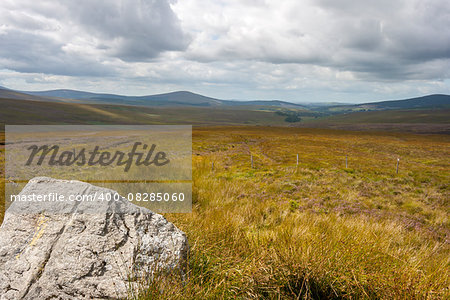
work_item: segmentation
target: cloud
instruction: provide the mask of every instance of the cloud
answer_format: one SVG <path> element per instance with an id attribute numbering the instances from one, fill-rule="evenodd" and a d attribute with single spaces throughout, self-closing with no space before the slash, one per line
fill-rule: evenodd
<path id="1" fill-rule="evenodd" d="M 100 39 L 105 48 L 113 55 L 125 61 L 143 61 L 157 57 L 162 51 L 182 51 L 189 45 L 189 37 L 182 31 L 177 18 L 166 0 L 123 0 L 119 1 L 103 0 L 96 1 L 88 0 L 80 0 L 78 1 L 67 1 L 67 7 L 70 11 L 71 18 L 92 35 Z"/>
<path id="2" fill-rule="evenodd" d="M 129 62 L 153 60 L 166 51 L 182 51 L 189 45 L 189 36 L 182 31 L 177 18 L 167 0 L 108 0 L 92 1 L 88 0 L 72 1 L 55 1 L 43 0 L 38 2 L 30 0 L 0 1 L 0 66 L 1 67 L 22 72 L 39 72 L 51 74 L 95 76 L 107 75 L 115 72 L 111 66 L 117 60 Z"/>
<path id="3" fill-rule="evenodd" d="M 264 1 L 228 1 L 226 6 L 222 1 L 215 1 L 198 9 L 195 0 L 185 0 L 175 8 L 186 27 L 197 33 L 186 54 L 189 59 L 206 62 L 239 60 L 260 61 L 276 64 L 288 63 L 309 64 L 333 68 L 337 71 L 353 71 L 357 77 L 375 80 L 402 80 L 415 79 L 423 75 L 423 79 L 438 78 L 449 75 L 445 69 L 450 58 L 450 7 L 446 0 L 354 1 L 347 0 L 341 1 L 328 0 L 308 1 L 287 0 L 282 2 L 272 0 Z M 444 62 L 439 70 L 435 64 L 438 60 Z M 434 64 L 434 68 L 424 68 L 424 64 Z"/>
<path id="4" fill-rule="evenodd" d="M 346 0 L 207 0 L 81 0 L 77 1 L 55 0 L 0 0 L 0 71 L 4 85 L 20 89 L 20 85 L 38 89 L 67 87 L 125 94 L 147 94 L 177 90 L 190 90 L 221 98 L 309 100 L 338 100 L 349 101 L 363 97 L 367 100 L 414 96 L 426 91 L 450 94 L 450 7 L 447 0 L 364 0 L 360 1 Z"/>
<path id="5" fill-rule="evenodd" d="M 90 57 L 64 51 L 64 44 L 58 42 L 44 35 L 27 33 L 16 29 L 12 29 L 4 33 L 0 33 L 0 44 L 6 46 L 0 47 L 0 65 L 7 69 L 28 73 L 41 73 L 78 76 L 107 76 L 113 73 L 113 69 Z"/>

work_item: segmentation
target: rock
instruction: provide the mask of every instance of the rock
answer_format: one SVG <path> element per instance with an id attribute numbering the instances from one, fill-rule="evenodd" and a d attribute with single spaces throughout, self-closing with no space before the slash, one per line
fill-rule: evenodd
<path id="1" fill-rule="evenodd" d="M 67 202 L 60 203 L 14 202 L 8 209 L 0 229 L 0 299 L 125 299 L 143 276 L 150 277 L 156 272 L 184 272 L 183 266 L 186 260 L 188 247 L 186 235 L 162 216 L 147 209 L 136 206 L 121 197 L 119 201 Z M 78 181 L 57 180 L 45 177 L 38 177 L 29 181 L 20 195 L 57 193 L 68 197 L 69 194 L 90 195 L 97 193 L 114 194 L 114 191 Z"/>

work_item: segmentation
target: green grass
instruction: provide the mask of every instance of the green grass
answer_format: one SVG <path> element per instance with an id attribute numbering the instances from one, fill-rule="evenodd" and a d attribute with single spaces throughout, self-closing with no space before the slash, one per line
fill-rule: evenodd
<path id="1" fill-rule="evenodd" d="M 450 109 L 435 109 L 433 110 L 395 110 L 373 111 L 368 111 L 348 113 L 336 115 L 318 120 L 318 122 L 343 123 L 357 124 L 362 123 L 424 123 L 445 124 L 449 124 Z"/>
<path id="2" fill-rule="evenodd" d="M 122 124 L 179 124 L 204 125 L 286 125 L 285 117 L 276 114 L 272 111 L 258 110 L 252 107 L 237 107 L 215 108 L 193 107 L 145 107 L 114 105 L 63 103 L 7 99 L 0 99 L 0 119 L 3 124 Z"/>
<path id="3" fill-rule="evenodd" d="M 187 124 L 197 126 L 255 125 L 264 126 L 279 126 L 310 127 L 357 130 L 405 131 L 423 133 L 450 133 L 449 119 L 450 109 L 420 110 L 391 110 L 362 112 L 341 114 L 328 117 L 320 117 L 321 113 L 312 111 L 255 105 L 220 107 L 145 107 L 103 104 L 90 104 L 35 101 L 11 99 L 0 99 L 0 129 L 6 124 L 138 124 Z M 301 121 L 292 123 L 286 121 L 286 116 L 281 112 L 297 114 L 301 117 Z"/>

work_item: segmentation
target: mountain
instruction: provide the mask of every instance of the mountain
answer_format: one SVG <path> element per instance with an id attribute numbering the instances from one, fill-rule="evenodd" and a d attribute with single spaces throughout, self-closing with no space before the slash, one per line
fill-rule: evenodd
<path id="1" fill-rule="evenodd" d="M 164 94 L 135 97 L 107 94 L 100 94 L 69 90 L 62 90 L 39 92 L 30 92 L 32 95 L 0 87 L 0 130 L 4 124 L 136 124 L 182 124 L 205 125 L 261 125 L 315 127 L 354 130 L 395 130 L 428 133 L 450 133 L 450 95 L 432 95 L 410 99 L 351 105 L 319 105 L 315 107 L 309 106 L 309 111 L 300 105 L 278 100 L 268 101 L 238 101 L 216 99 L 188 92 L 176 92 Z M 296 120 L 293 124 L 291 120 Z"/>
<path id="2" fill-rule="evenodd" d="M 168 93 L 143 96 L 128 96 L 112 94 L 98 93 L 91 93 L 82 91 L 63 89 L 54 90 L 34 92 L 30 91 L 22 92 L 27 94 L 42 97 L 47 97 L 69 99 L 75 99 L 82 103 L 113 104 L 141 106 L 195 106 L 206 107 L 229 106 L 272 106 L 290 108 L 305 109 L 302 105 L 277 100 L 269 101 L 248 101 L 226 100 L 222 100 L 205 96 L 187 91 L 180 91 Z"/>
<path id="3" fill-rule="evenodd" d="M 450 108 L 450 95 L 438 94 L 430 95 L 419 97 L 402 100 L 396 100 L 384 101 L 373 103 L 367 103 L 358 105 L 361 107 L 372 107 L 378 110 L 397 109 L 412 109 L 435 108 Z"/>
<path id="4" fill-rule="evenodd" d="M 438 94 L 433 94 L 420 97 L 412 98 L 401 100 L 393 100 L 376 102 L 359 104 L 351 105 L 341 105 L 326 107 L 322 110 L 332 113 L 342 113 L 362 111 L 372 111 L 395 110 L 425 109 L 446 109 L 450 108 L 450 95 Z"/>
<path id="5" fill-rule="evenodd" d="M 57 89 L 59 90 L 37 91 L 21 91 L 24 93 L 37 96 L 46 97 L 55 97 L 69 99 L 88 99 L 97 96 L 102 95 L 106 97 L 113 97 L 117 95 L 109 94 L 99 94 L 81 91 L 66 89 Z"/>
<path id="6" fill-rule="evenodd" d="M 419 124 L 417 123 L 429 124 L 433 123 L 438 124 L 450 124 L 450 109 L 441 108 L 443 109 L 420 109 L 398 110 L 396 109 L 379 111 L 362 111 L 350 113 L 338 114 L 322 119 L 321 121 L 325 121 L 329 123 L 338 124 L 346 123 L 347 124 L 392 123 L 408 123 Z"/>
<path id="7" fill-rule="evenodd" d="M 307 108 L 303 105 L 285 101 L 277 100 L 246 100 L 248 101 L 240 100 L 220 100 L 223 105 L 234 106 L 275 106 L 287 108 L 303 109 Z"/>
<path id="8" fill-rule="evenodd" d="M 381 101 L 379 102 L 358 104 L 354 105 L 343 105 L 330 107 L 326 107 L 317 109 L 322 113 L 322 117 L 312 120 L 308 125 L 312 127 L 329 128 L 351 130 L 383 130 L 406 131 L 421 133 L 435 133 L 450 134 L 450 96 L 436 94 L 402 100 Z"/>
<path id="9" fill-rule="evenodd" d="M 0 98 L 5 99 L 29 100 L 34 101 L 49 101 L 51 102 L 55 100 L 53 99 L 49 99 L 24 93 L 16 91 L 3 87 L 0 86 Z"/>
<path id="10" fill-rule="evenodd" d="M 75 90 L 64 89 L 43 91 L 16 91 L 0 87 L 0 97 L 4 98 L 40 101 L 81 103 L 86 104 L 107 104 L 156 107 L 178 107 L 182 106 L 193 107 L 241 107 L 244 109 L 264 109 L 268 107 L 277 110 L 300 110 L 312 112 L 318 112 L 324 115 L 330 115 L 363 111 L 403 110 L 416 109 L 445 109 L 450 108 L 450 95 L 436 94 L 402 100 L 395 100 L 358 104 L 331 103 L 307 104 L 297 104 L 289 102 L 277 100 L 264 101 L 260 100 L 241 101 L 237 100 L 223 100 L 205 96 L 187 91 L 180 91 L 161 94 L 141 96 L 127 96 L 114 94 L 100 93 L 94 93 Z"/>
<path id="11" fill-rule="evenodd" d="M 66 99 L 81 100 L 80 102 L 88 103 L 109 104 L 135 105 L 150 106 L 176 106 L 180 105 L 197 106 L 212 106 L 219 105 L 220 101 L 216 99 L 184 91 L 163 94 L 143 96 L 129 96 L 101 93 L 93 93 L 81 91 L 62 89 L 58 90 L 54 90 L 34 92 L 27 91 L 23 93 L 43 97 L 56 97 Z"/>

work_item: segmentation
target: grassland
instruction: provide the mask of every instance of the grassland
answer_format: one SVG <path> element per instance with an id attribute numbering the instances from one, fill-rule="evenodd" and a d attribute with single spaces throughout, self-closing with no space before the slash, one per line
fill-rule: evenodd
<path id="1" fill-rule="evenodd" d="M 296 124 L 293 126 L 308 128 L 322 128 L 346 130 L 371 131 L 386 131 L 405 132 L 429 134 L 431 133 L 444 134 L 450 134 L 450 109 L 410 109 L 408 110 L 394 110 L 372 111 L 350 112 L 315 118 L 306 116 L 302 118 L 302 122 Z"/>
<path id="2" fill-rule="evenodd" d="M 5 194 L 5 144 L 5 136 L 3 131 L 0 131 L 0 225 L 3 220 L 5 207 L 5 198 L 4 200 Z"/>
<path id="3" fill-rule="evenodd" d="M 143 284 L 141 294 L 133 297 L 141 299 L 209 299 L 226 298 L 315 299 L 319 298 L 372 299 L 447 299 L 450 295 L 450 224 L 449 220 L 450 140 L 449 135 L 422 135 L 374 132 L 355 132 L 320 129 L 257 127 L 195 127 L 193 134 L 193 212 L 189 214 L 165 214 L 167 218 L 187 233 L 191 248 L 188 264 L 188 279 L 184 281 L 174 276 Z M 394 171 L 398 156 L 400 160 L 399 175 Z M 254 158 L 254 169 L 250 165 L 250 153 Z M 349 168 L 344 168 L 347 154 Z M 301 158 L 296 166 L 296 153 Z"/>
<path id="4" fill-rule="evenodd" d="M 36 101 L 0 98 L 0 130 L 6 124 L 165 124 L 185 124 L 197 126 L 251 125 L 272 126 L 290 126 L 310 128 L 325 128 L 351 130 L 389 131 L 425 133 L 450 133 L 449 109 L 419 110 L 394 110 L 348 113 L 324 117 L 322 113 L 303 109 L 281 108 L 274 106 L 250 105 L 215 107 L 146 107 L 103 104 L 92 104 Z M 289 114 L 301 117 L 301 121 L 292 123 L 287 121 Z"/>
<path id="5" fill-rule="evenodd" d="M 396 110 L 374 111 L 369 111 L 350 113 L 336 115 L 326 118 L 327 121 L 333 123 L 351 123 L 355 124 L 364 123 L 439 123 L 437 124 L 449 123 L 450 109 L 419 110 Z"/>
<path id="6" fill-rule="evenodd" d="M 276 128 L 262 130 L 258 128 L 214 128 L 194 131 L 194 209 L 191 215 L 167 215 L 168 218 L 187 232 L 192 248 L 190 262 L 190 279 L 187 284 L 164 290 L 162 298 L 236 298 L 371 298 L 394 299 L 445 298 L 449 296 L 449 247 L 448 192 L 450 139 L 445 136 L 423 136 L 399 134 L 360 133 L 324 130 L 307 130 Z M 400 173 L 395 175 L 395 163 L 397 157 L 401 158 Z M 255 157 L 255 169 L 250 168 L 249 153 Z M 165 284 L 161 283 L 146 292 L 150 294 Z M 349 156 L 349 168 L 345 169 L 344 156 Z M 300 153 L 300 165 L 296 166 L 296 153 Z M 213 172 L 210 164 L 214 161 L 216 168 Z"/>
<path id="7" fill-rule="evenodd" d="M 203 107 L 167 107 L 163 108 L 157 107 L 146 107 L 98 104 L 65 103 L 8 99 L 0 99 L 0 125 L 9 124 L 131 124 L 135 125 L 142 124 L 178 124 L 201 125 L 286 125 L 285 116 L 280 116 L 269 110 L 260 110 L 258 106 L 252 108 L 246 107 L 207 108 Z"/>

